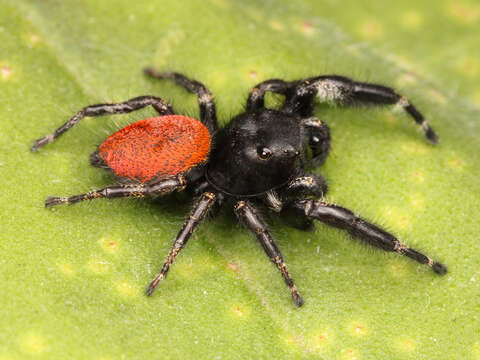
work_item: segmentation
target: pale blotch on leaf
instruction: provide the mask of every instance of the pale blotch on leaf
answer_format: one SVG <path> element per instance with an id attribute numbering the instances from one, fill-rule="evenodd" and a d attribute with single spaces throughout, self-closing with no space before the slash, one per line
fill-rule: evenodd
<path id="1" fill-rule="evenodd" d="M 32 33 L 28 33 L 24 35 L 24 38 L 28 45 L 31 47 L 38 45 L 41 41 L 41 37 L 36 34 Z"/>
<path id="2" fill-rule="evenodd" d="M 472 349 L 473 355 L 475 360 L 480 360 L 480 342 L 475 342 Z"/>
<path id="3" fill-rule="evenodd" d="M 441 104 L 445 104 L 447 103 L 447 99 L 445 95 L 444 95 L 439 91 L 435 89 L 432 89 L 428 91 L 428 94 L 431 100 L 433 100 L 438 103 Z"/>
<path id="4" fill-rule="evenodd" d="M 477 90 L 473 95 L 473 99 L 472 99 L 476 104 L 480 106 L 480 90 Z"/>
<path id="5" fill-rule="evenodd" d="M 248 73 L 249 78 L 253 79 L 254 80 L 258 80 L 258 72 L 254 70 L 250 70 Z"/>
<path id="6" fill-rule="evenodd" d="M 226 0 L 210 0 L 211 3 L 216 6 L 220 8 L 225 9 L 229 8 L 230 6 L 229 2 Z"/>
<path id="7" fill-rule="evenodd" d="M 234 271 L 237 271 L 238 269 L 238 265 L 234 263 L 230 262 L 227 263 L 228 268 Z"/>
<path id="8" fill-rule="evenodd" d="M 289 348 L 297 349 L 304 346 L 302 339 L 302 337 L 291 334 L 284 334 L 282 337 L 285 342 Z"/>
<path id="9" fill-rule="evenodd" d="M 269 22 L 269 26 L 274 30 L 277 31 L 281 31 L 285 30 L 285 25 L 281 22 L 278 20 L 272 20 Z"/>
<path id="10" fill-rule="evenodd" d="M 108 270 L 108 263 L 104 261 L 96 259 L 92 259 L 87 262 L 85 266 L 87 270 L 97 275 L 101 275 L 106 273 Z"/>
<path id="11" fill-rule="evenodd" d="M 127 298 L 132 297 L 138 294 L 138 289 L 137 289 L 129 282 L 125 280 L 121 280 L 116 283 L 115 287 L 119 294 L 123 297 Z"/>
<path id="12" fill-rule="evenodd" d="M 417 82 L 417 78 L 416 76 L 412 74 L 407 72 L 400 75 L 395 81 L 396 86 L 399 87 L 404 87 L 408 85 L 414 84 Z"/>
<path id="13" fill-rule="evenodd" d="M 215 87 L 221 87 L 226 84 L 227 80 L 227 77 L 224 72 L 220 71 L 214 71 L 211 75 L 209 82 L 209 84 L 212 84 L 214 88 Z"/>
<path id="14" fill-rule="evenodd" d="M 470 57 L 460 59 L 456 67 L 458 72 L 466 76 L 473 76 L 477 75 L 480 69 L 480 64 L 478 60 L 474 58 Z"/>
<path id="15" fill-rule="evenodd" d="M 395 259 L 389 264 L 387 266 L 388 271 L 393 277 L 400 278 L 406 275 L 407 271 L 405 264 L 404 264 Z"/>
<path id="16" fill-rule="evenodd" d="M 425 200 L 423 196 L 419 193 L 413 193 L 409 198 L 410 203 L 413 208 L 417 210 L 423 210 L 425 206 Z"/>
<path id="17" fill-rule="evenodd" d="M 452 155 L 448 160 L 448 164 L 450 168 L 457 171 L 461 171 L 463 170 L 465 166 L 465 162 L 459 157 L 456 155 Z"/>
<path id="18" fill-rule="evenodd" d="M 230 317 L 236 319 L 245 320 L 249 318 L 251 314 L 251 310 L 247 307 L 245 305 L 239 304 L 234 304 L 234 305 L 230 307 L 229 312 Z"/>
<path id="19" fill-rule="evenodd" d="M 39 334 L 31 332 L 30 332 L 21 337 L 20 344 L 22 348 L 22 349 L 30 353 L 36 354 L 41 353 L 46 349 L 46 345 L 44 340 L 43 339 Z"/>
<path id="20" fill-rule="evenodd" d="M 405 29 L 412 30 L 416 30 L 420 28 L 422 26 L 423 22 L 423 15 L 419 12 L 414 10 L 410 10 L 408 11 L 407 11 L 401 15 L 401 24 Z"/>
<path id="21" fill-rule="evenodd" d="M 72 276 L 76 273 L 75 272 L 71 263 L 63 261 L 60 261 L 56 263 L 58 270 L 66 276 Z"/>
<path id="22" fill-rule="evenodd" d="M 384 208 L 383 213 L 383 217 L 389 221 L 393 226 L 403 229 L 407 229 L 410 224 L 409 218 L 408 214 L 401 210 L 392 206 L 388 206 Z"/>
<path id="23" fill-rule="evenodd" d="M 100 238 L 98 241 L 99 246 L 106 252 L 112 254 L 118 253 L 120 249 L 120 244 L 118 239 L 108 236 L 107 236 Z"/>
<path id="24" fill-rule="evenodd" d="M 368 20 L 360 25 L 359 30 L 359 34 L 364 38 L 369 39 L 376 38 L 380 38 L 383 34 L 383 32 L 382 25 L 378 22 L 374 20 Z"/>
<path id="25" fill-rule="evenodd" d="M 323 329 L 316 332 L 310 337 L 309 338 L 308 345 L 310 349 L 315 351 L 320 352 L 324 350 L 331 344 L 332 344 L 334 339 L 333 334 L 331 331 L 323 330 Z"/>
<path id="26" fill-rule="evenodd" d="M 340 353 L 340 359 L 345 360 L 355 360 L 360 359 L 360 356 L 358 351 L 354 349 L 342 349 Z"/>
<path id="27" fill-rule="evenodd" d="M 2 80 L 6 81 L 13 75 L 13 71 L 12 68 L 6 65 L 4 65 L 0 64 L 0 76 Z"/>
<path id="28" fill-rule="evenodd" d="M 368 333 L 368 329 L 366 325 L 363 321 L 353 321 L 351 322 L 350 322 L 347 328 L 350 335 L 357 337 L 361 337 L 367 335 Z"/>
<path id="29" fill-rule="evenodd" d="M 400 351 L 403 352 L 409 352 L 407 353 L 414 351 L 416 347 L 416 344 L 414 340 L 408 337 L 401 337 L 395 341 L 395 348 Z"/>
<path id="30" fill-rule="evenodd" d="M 413 141 L 403 142 L 401 145 L 401 149 L 407 153 L 412 154 L 421 155 L 427 153 L 430 149 L 427 145 L 421 142 L 415 141 L 411 140 Z"/>
<path id="31" fill-rule="evenodd" d="M 206 255 L 199 255 L 189 259 L 178 261 L 175 265 L 175 271 L 182 277 L 186 279 L 190 279 L 198 276 L 205 272 L 206 272 L 215 267 L 215 263 L 212 258 Z"/>
<path id="32" fill-rule="evenodd" d="M 397 117 L 394 115 L 390 113 L 387 113 L 384 115 L 386 123 L 393 127 L 395 127 L 397 126 L 399 122 Z"/>
<path id="33" fill-rule="evenodd" d="M 255 9 L 248 9 L 245 11 L 247 15 L 248 16 L 252 19 L 258 22 L 262 22 L 263 21 L 263 17 L 262 13 Z"/>
<path id="34" fill-rule="evenodd" d="M 301 33 L 302 33 L 307 36 L 311 36 L 314 34 L 315 30 L 313 26 L 310 22 L 306 21 L 302 21 L 304 22 L 301 22 L 300 27 L 299 26 Z"/>
<path id="35" fill-rule="evenodd" d="M 451 1 L 447 9 L 447 14 L 452 16 L 459 22 L 467 24 L 472 24 L 477 21 L 480 17 L 480 5 L 463 1 Z"/>
<path id="36" fill-rule="evenodd" d="M 419 183 L 423 183 L 425 180 L 425 175 L 420 171 L 416 171 L 412 174 L 412 178 L 414 182 Z"/>
<path id="37" fill-rule="evenodd" d="M 176 47 L 184 40 L 186 35 L 183 30 L 172 28 L 174 29 L 170 29 L 165 37 L 161 39 L 157 48 L 158 49 L 155 54 L 155 58 L 154 63 L 156 67 L 160 68 L 164 67 L 167 63 L 167 59 L 171 54 L 175 47 Z"/>

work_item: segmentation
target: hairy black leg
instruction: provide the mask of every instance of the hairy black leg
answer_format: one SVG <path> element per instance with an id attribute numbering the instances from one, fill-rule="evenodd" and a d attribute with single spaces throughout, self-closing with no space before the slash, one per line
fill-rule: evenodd
<path id="1" fill-rule="evenodd" d="M 395 104 L 399 106 L 411 116 L 415 122 L 421 126 L 427 139 L 433 143 L 438 143 L 438 138 L 434 131 L 426 121 L 421 113 L 410 103 L 408 99 L 401 95 L 391 88 L 376 84 L 357 82 L 345 77 L 332 75 L 309 78 L 298 82 L 296 86 L 288 91 L 284 106 L 284 110 L 296 113 L 304 117 L 312 116 L 313 112 L 313 106 L 314 98 L 318 97 L 321 102 L 338 103 L 345 105 L 391 105 Z"/>
<path id="2" fill-rule="evenodd" d="M 281 273 L 286 283 L 289 287 L 292 295 L 293 300 L 296 306 L 300 307 L 304 303 L 294 283 L 289 274 L 285 263 L 281 254 L 272 237 L 268 231 L 266 226 L 257 214 L 253 206 L 249 203 L 245 201 L 238 201 L 234 208 L 235 213 L 238 218 L 248 229 L 254 233 L 261 244 L 266 253 Z"/>
<path id="3" fill-rule="evenodd" d="M 319 220 L 331 226 L 344 229 L 354 236 L 363 240 L 372 245 L 387 251 L 392 251 L 408 257 L 432 268 L 435 272 L 444 275 L 447 271 L 446 266 L 407 246 L 399 241 L 396 237 L 382 229 L 356 216 L 351 211 L 339 206 L 316 200 L 308 199 L 298 200 L 292 204 L 300 213 L 308 218 Z"/>
<path id="4" fill-rule="evenodd" d="M 214 204 L 216 200 L 216 195 L 210 192 L 206 192 L 197 200 L 188 218 L 179 232 L 176 237 L 173 245 L 161 270 L 148 287 L 146 291 L 146 295 L 151 295 L 155 290 L 158 285 L 166 276 L 172 264 L 180 251 L 187 243 L 190 237 L 198 224 L 203 220 L 205 216 Z"/>
<path id="5" fill-rule="evenodd" d="M 182 175 L 178 175 L 174 176 L 169 176 L 160 178 L 147 183 L 141 184 L 115 185 L 96 190 L 83 194 L 67 197 L 49 197 L 46 199 L 45 206 L 48 207 L 60 204 L 70 204 L 82 201 L 103 198 L 134 197 L 140 198 L 147 196 L 158 196 L 175 191 L 175 190 L 180 191 L 184 189 L 187 183 L 185 179 Z"/>
<path id="6" fill-rule="evenodd" d="M 207 127 L 212 135 L 218 128 L 217 122 L 216 111 L 212 93 L 201 83 L 195 80 L 192 80 L 181 74 L 174 72 L 169 72 L 161 73 L 152 68 L 145 68 L 144 73 L 149 76 L 156 79 L 169 79 L 174 81 L 192 93 L 196 94 L 198 96 L 198 100 L 200 111 L 201 122 Z"/>
<path id="7" fill-rule="evenodd" d="M 307 131 L 309 139 L 309 146 L 312 151 L 312 166 L 319 166 L 323 164 L 329 152 L 331 143 L 330 132 L 329 127 L 323 122 L 319 119 L 315 117 L 310 117 L 302 120 L 302 125 Z"/>
<path id="8" fill-rule="evenodd" d="M 151 96 L 141 96 L 139 97 L 133 98 L 121 103 L 103 104 L 90 105 L 77 112 L 72 118 L 60 127 L 53 133 L 45 136 L 35 141 L 31 148 L 31 151 L 36 151 L 57 138 L 77 123 L 83 118 L 87 116 L 92 117 L 107 115 L 128 113 L 151 105 L 160 115 L 166 115 L 173 114 L 173 110 L 167 102 L 157 97 Z"/>
<path id="9" fill-rule="evenodd" d="M 264 108 L 264 98 L 267 91 L 283 94 L 285 94 L 287 90 L 291 84 L 282 80 L 278 79 L 270 79 L 256 85 L 251 91 L 248 98 L 246 107 L 246 111 L 249 112 Z"/>

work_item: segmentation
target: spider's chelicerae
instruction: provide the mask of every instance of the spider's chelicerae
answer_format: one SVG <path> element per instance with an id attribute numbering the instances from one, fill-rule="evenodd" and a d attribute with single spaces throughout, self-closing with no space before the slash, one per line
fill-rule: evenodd
<path id="1" fill-rule="evenodd" d="M 323 163 L 330 149 L 330 135 L 328 126 L 313 115 L 314 100 L 345 105 L 386 105 L 395 104 L 404 109 L 423 130 L 427 139 L 433 143 L 437 143 L 437 136 L 418 110 L 405 98 L 390 88 L 380 85 L 358 82 L 342 76 L 318 76 L 291 82 L 275 79 L 264 81 L 253 88 L 248 97 L 245 112 L 235 117 L 222 129 L 218 129 L 215 107 L 211 93 L 204 85 L 177 73 L 160 73 L 148 67 L 145 72 L 151 78 L 172 80 L 197 96 L 200 108 L 200 121 L 186 116 L 176 115 L 166 101 L 154 96 L 140 96 L 121 103 L 92 105 L 82 109 L 53 133 L 36 141 L 31 149 L 35 151 L 54 140 L 86 116 L 92 117 L 131 112 L 151 105 L 160 116 L 138 121 L 116 132 L 106 139 L 90 157 L 92 165 L 108 169 L 122 179 L 121 183 L 84 194 L 67 197 L 48 197 L 45 206 L 102 198 L 133 197 L 154 197 L 176 191 L 188 190 L 196 199 L 192 211 L 178 234 L 161 270 L 147 288 L 146 294 L 150 296 L 167 274 L 171 265 L 197 226 L 213 207 L 230 206 L 242 224 L 255 235 L 270 259 L 280 272 L 290 290 L 295 304 L 301 306 L 303 301 L 288 271 L 282 255 L 257 209 L 265 206 L 275 212 L 288 212 L 296 218 L 296 226 L 310 228 L 314 219 L 332 226 L 344 229 L 354 236 L 384 250 L 399 253 L 430 267 L 437 273 L 446 274 L 446 267 L 399 241 L 396 237 L 377 226 L 357 217 L 351 210 L 318 199 L 326 195 L 327 187 L 323 177 L 307 171 Z M 279 110 L 264 108 L 264 97 L 267 91 L 283 94 L 286 99 Z"/>

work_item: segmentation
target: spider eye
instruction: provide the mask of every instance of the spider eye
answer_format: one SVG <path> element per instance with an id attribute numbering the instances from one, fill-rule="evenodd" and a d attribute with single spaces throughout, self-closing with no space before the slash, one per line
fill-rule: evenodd
<path id="1" fill-rule="evenodd" d="M 271 157 L 273 153 L 269 148 L 260 146 L 257 149 L 258 158 L 261 160 L 267 160 Z"/>

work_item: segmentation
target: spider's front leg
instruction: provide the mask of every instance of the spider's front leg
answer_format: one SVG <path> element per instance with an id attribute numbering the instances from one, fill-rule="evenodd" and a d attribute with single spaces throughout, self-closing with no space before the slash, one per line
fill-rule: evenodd
<path id="1" fill-rule="evenodd" d="M 286 265 L 280 252 L 272 237 L 268 231 L 266 226 L 257 214 L 253 206 L 248 201 L 240 201 L 235 205 L 234 210 L 236 215 L 242 224 L 255 234 L 267 255 L 281 273 L 287 285 L 290 289 L 293 300 L 296 306 L 299 307 L 303 304 L 303 300 L 300 295 L 295 285 L 288 272 Z"/>
<path id="2" fill-rule="evenodd" d="M 321 221 L 328 225 L 346 230 L 353 236 L 365 241 L 370 244 L 386 251 L 395 252 L 408 257 L 422 264 L 429 266 L 435 272 L 442 275 L 447 272 L 446 266 L 411 248 L 399 241 L 396 237 L 375 225 L 368 222 L 356 216 L 351 211 L 340 206 L 327 203 L 323 201 L 308 199 L 294 201 L 292 204 L 300 215 L 312 219 Z"/>
<path id="3" fill-rule="evenodd" d="M 85 117 L 94 117 L 117 114 L 129 113 L 151 105 L 160 115 L 169 115 L 174 114 L 172 109 L 167 102 L 160 98 L 152 96 L 141 96 L 119 103 L 90 105 L 82 109 L 65 123 L 51 134 L 45 136 L 35 141 L 30 150 L 34 152 L 56 139 L 76 124 Z"/>
<path id="4" fill-rule="evenodd" d="M 135 197 L 158 196 L 175 191 L 181 191 L 186 187 L 187 181 L 183 175 L 177 175 L 175 176 L 167 176 L 145 183 L 122 185 L 113 185 L 97 190 L 92 191 L 84 194 L 76 195 L 69 197 L 48 197 L 45 202 L 45 206 L 48 207 L 60 204 L 70 204 L 82 201 L 103 198 Z"/>
<path id="5" fill-rule="evenodd" d="M 437 143 L 438 139 L 437 135 L 414 105 L 405 97 L 399 94 L 391 88 L 380 85 L 354 81 L 346 77 L 334 75 L 328 75 L 309 78 L 296 82 L 295 87 L 288 91 L 284 106 L 284 110 L 298 114 L 305 117 L 313 115 L 313 104 L 316 96 L 321 102 L 336 103 L 343 105 L 398 105 L 412 117 L 415 122 L 421 126 L 427 139 L 432 143 Z"/>

